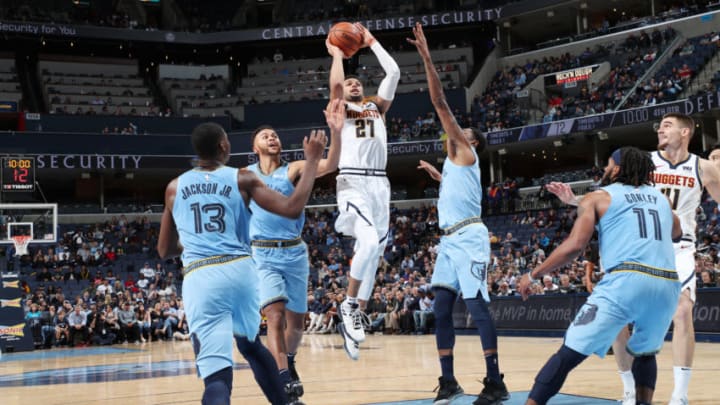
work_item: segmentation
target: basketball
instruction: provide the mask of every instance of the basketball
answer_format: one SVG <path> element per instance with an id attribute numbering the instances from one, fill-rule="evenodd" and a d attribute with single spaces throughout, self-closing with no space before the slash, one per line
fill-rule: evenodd
<path id="1" fill-rule="evenodd" d="M 362 33 L 352 23 L 346 22 L 340 22 L 332 26 L 328 35 L 328 39 L 332 45 L 336 46 L 342 50 L 346 58 L 350 58 L 359 50 L 362 45 L 363 41 Z"/>

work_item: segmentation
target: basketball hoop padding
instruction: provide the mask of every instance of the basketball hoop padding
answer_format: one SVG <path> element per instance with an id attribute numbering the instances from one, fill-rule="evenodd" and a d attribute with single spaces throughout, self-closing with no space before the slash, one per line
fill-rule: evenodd
<path id="1" fill-rule="evenodd" d="M 15 247 L 15 255 L 17 256 L 28 255 L 28 244 L 32 237 L 25 235 L 15 236 L 11 237 L 12 240 Z"/>

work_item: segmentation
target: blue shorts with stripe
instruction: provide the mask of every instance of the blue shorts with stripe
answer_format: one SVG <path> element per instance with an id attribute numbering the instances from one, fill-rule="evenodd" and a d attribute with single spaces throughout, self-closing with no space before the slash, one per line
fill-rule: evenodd
<path id="1" fill-rule="evenodd" d="M 674 275 L 675 279 L 660 277 L 637 271 L 615 270 L 603 277 L 585 303 L 580 309 L 565 335 L 565 344 L 572 349 L 585 355 L 596 354 L 603 357 L 622 328 L 629 323 L 634 324 L 633 333 L 627 345 L 627 350 L 634 355 L 647 355 L 657 353 L 661 348 L 676 308 L 680 290 L 680 284 L 673 270 L 665 273 Z"/>
<path id="2" fill-rule="evenodd" d="M 304 242 L 296 246 L 286 247 L 259 247 L 253 246 L 253 257 L 258 271 L 260 300 L 262 308 L 275 302 L 286 301 L 286 309 L 298 313 L 307 313 L 307 305 L 309 266 L 307 247 Z"/>
<path id="3" fill-rule="evenodd" d="M 486 302 L 490 301 L 487 289 L 487 267 L 490 257 L 490 245 L 486 226 L 481 223 L 473 223 L 462 228 L 451 234 L 441 238 L 438 254 L 432 278 L 432 287 L 446 288 L 457 293 L 462 292 L 464 299 L 478 298 L 479 294 Z"/>
<path id="4" fill-rule="evenodd" d="M 233 366 L 234 336 L 244 336 L 253 341 L 258 333 L 261 319 L 258 295 L 258 281 L 253 262 L 250 256 L 220 256 L 196 261 L 186 266 L 186 272 L 183 282 L 183 296 L 188 324 L 196 355 L 196 363 L 200 377 L 204 378 L 224 368 Z"/>

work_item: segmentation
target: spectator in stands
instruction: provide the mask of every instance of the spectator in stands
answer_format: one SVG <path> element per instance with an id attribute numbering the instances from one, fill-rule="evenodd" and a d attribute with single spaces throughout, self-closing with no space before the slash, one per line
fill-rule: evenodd
<path id="1" fill-rule="evenodd" d="M 122 309 L 118 311 L 118 319 L 121 329 L 121 336 L 125 342 L 130 342 L 139 343 L 140 331 L 137 314 L 131 306 L 130 301 L 125 301 L 122 306 Z"/>
<path id="2" fill-rule="evenodd" d="M 77 336 L 80 335 L 80 345 L 87 341 L 88 336 L 87 321 L 87 317 L 81 305 L 77 304 L 73 309 L 73 310 L 68 317 L 69 331 L 69 335 L 68 342 L 70 347 L 73 347 L 78 344 Z"/>
<path id="3" fill-rule="evenodd" d="M 62 344 L 67 344 L 70 340 L 70 330 L 68 322 L 66 318 L 66 314 L 64 308 L 57 309 L 56 315 L 54 320 L 55 334 L 55 345 L 58 346 Z"/>

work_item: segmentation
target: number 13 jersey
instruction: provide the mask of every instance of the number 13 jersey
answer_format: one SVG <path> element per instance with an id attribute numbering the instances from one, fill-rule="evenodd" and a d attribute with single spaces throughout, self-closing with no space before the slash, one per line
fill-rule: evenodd
<path id="1" fill-rule="evenodd" d="M 238 189 L 238 169 L 222 166 L 212 171 L 190 170 L 178 176 L 176 192 L 172 213 L 178 232 L 180 242 L 183 246 L 182 261 L 185 266 L 196 260 L 223 255 L 250 255 L 249 224 L 250 214 Z"/>
<path id="2" fill-rule="evenodd" d="M 674 165 L 663 157 L 658 150 L 650 153 L 655 166 L 654 178 L 655 188 L 668 197 L 673 211 L 679 218 L 683 234 L 682 239 L 694 243 L 696 239 L 696 208 L 700 206 L 703 189 L 699 175 L 699 157 L 691 152 L 686 160 Z"/>
<path id="3" fill-rule="evenodd" d="M 340 169 L 356 168 L 363 169 L 385 170 L 387 161 L 387 136 L 385 123 L 382 114 L 375 103 L 371 101 L 365 100 L 360 105 L 353 103 L 346 103 L 346 116 L 341 135 L 342 143 L 339 164 Z"/>

